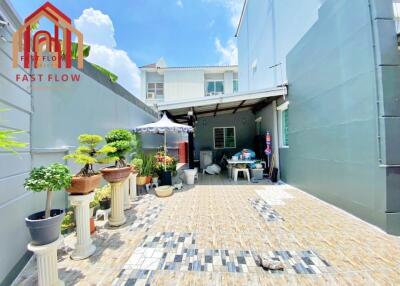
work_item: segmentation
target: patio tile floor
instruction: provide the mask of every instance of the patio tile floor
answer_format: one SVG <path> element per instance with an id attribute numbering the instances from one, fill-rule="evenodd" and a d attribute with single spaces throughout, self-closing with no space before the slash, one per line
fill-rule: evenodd
<path id="1" fill-rule="evenodd" d="M 76 239 L 74 233 L 65 237 L 64 246 L 59 252 L 59 277 L 69 285 L 400 285 L 400 239 L 386 234 L 374 227 L 301 191 L 286 185 L 251 184 L 242 181 L 235 183 L 221 177 L 201 176 L 199 183 L 168 198 L 157 198 L 152 195 L 143 196 L 132 204 L 132 208 L 126 212 L 127 224 L 114 230 L 98 221 L 98 230 L 93 237 L 97 250 L 91 258 L 73 262 L 69 257 Z M 267 271 L 255 266 L 254 256 L 259 253 L 284 262 L 284 271 Z M 34 258 L 15 281 L 15 285 L 36 285 L 37 281 Z"/>

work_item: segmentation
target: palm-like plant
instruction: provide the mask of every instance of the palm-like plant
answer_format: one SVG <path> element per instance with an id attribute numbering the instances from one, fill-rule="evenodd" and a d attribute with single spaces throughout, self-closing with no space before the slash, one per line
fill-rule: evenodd
<path id="1" fill-rule="evenodd" d="M 22 142 L 16 141 L 14 135 L 19 134 L 24 132 L 25 131 L 21 131 L 6 129 L 8 130 L 0 130 L 0 148 L 4 149 L 4 150 L 16 153 L 15 148 L 22 148 L 27 146 L 29 144 Z M 0 110 L 0 112 L 3 112 L 7 110 L 5 110 Z"/>

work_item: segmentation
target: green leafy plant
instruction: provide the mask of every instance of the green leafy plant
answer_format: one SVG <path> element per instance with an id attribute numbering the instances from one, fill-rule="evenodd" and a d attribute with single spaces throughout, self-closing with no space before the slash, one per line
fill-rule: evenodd
<path id="1" fill-rule="evenodd" d="M 133 132 L 132 134 L 133 138 L 131 142 L 132 147 L 130 156 L 132 160 L 137 154 L 139 154 L 140 153 L 142 148 L 141 137 L 140 133 Z"/>
<path id="2" fill-rule="evenodd" d="M 29 144 L 25 143 L 16 141 L 14 135 L 19 134 L 24 132 L 25 131 L 21 131 L 6 129 L 8 130 L 0 130 L 0 148 L 4 149 L 4 150 L 16 153 L 15 148 L 22 148 L 27 146 Z M 4 110 L 0 110 L 0 112 L 3 112 L 7 110 L 2 109 Z"/>
<path id="3" fill-rule="evenodd" d="M 108 133 L 105 137 L 107 144 L 106 146 L 110 146 L 116 149 L 113 151 L 107 153 L 109 160 L 115 160 L 115 167 L 127 167 L 126 159 L 126 155 L 132 150 L 132 146 L 133 136 L 131 132 L 127 130 L 123 129 L 114 129 Z"/>
<path id="4" fill-rule="evenodd" d="M 118 78 L 118 76 L 110 71 L 106 69 L 105 68 L 93 63 L 91 63 L 92 65 L 93 66 L 102 73 L 109 77 L 109 78 L 113 83 L 117 82 Z"/>
<path id="5" fill-rule="evenodd" d="M 148 154 L 140 153 L 137 155 L 137 159 L 141 160 L 143 163 L 142 162 L 141 174 L 139 175 L 146 176 L 152 176 L 155 170 L 155 161 L 154 154 Z"/>
<path id="6" fill-rule="evenodd" d="M 58 191 L 66 189 L 70 187 L 72 178 L 68 168 L 64 165 L 59 163 L 55 163 L 47 167 L 33 168 L 30 173 L 30 176 L 25 180 L 24 187 L 29 190 L 36 192 L 40 192 L 45 191 L 47 192 L 45 212 L 45 218 L 49 218 L 50 216 L 52 196 L 54 191 Z"/>
<path id="7" fill-rule="evenodd" d="M 138 175 L 141 176 L 143 172 L 143 160 L 139 158 L 135 158 L 131 161 L 131 165 L 138 171 Z"/>
<path id="8" fill-rule="evenodd" d="M 115 152 L 116 148 L 109 145 L 106 145 L 101 148 L 97 147 L 101 141 L 103 141 L 102 137 L 98 135 L 88 134 L 83 134 L 78 137 L 79 143 L 82 145 L 77 148 L 75 152 L 64 156 L 64 160 L 74 160 L 78 164 L 84 165 L 83 167 L 77 175 L 78 176 L 90 177 L 98 173 L 93 168 L 93 164 L 98 163 L 108 163 L 113 162 L 115 158 L 110 158 L 107 154 L 111 152 Z"/>
<path id="9" fill-rule="evenodd" d="M 111 197 L 111 188 L 110 184 L 107 184 L 102 187 L 95 192 L 95 196 L 94 200 L 96 200 L 98 202 L 105 199 L 110 199 Z"/>
<path id="10" fill-rule="evenodd" d="M 67 211 L 65 216 L 61 224 L 61 233 L 64 234 L 68 233 L 69 231 L 75 227 L 75 218 L 74 213 L 72 208 Z"/>

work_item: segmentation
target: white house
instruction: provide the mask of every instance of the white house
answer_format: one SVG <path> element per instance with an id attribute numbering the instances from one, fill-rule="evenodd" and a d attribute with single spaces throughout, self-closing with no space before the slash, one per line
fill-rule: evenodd
<path id="1" fill-rule="evenodd" d="M 155 63 L 141 67 L 141 95 L 145 100 L 148 105 L 153 106 L 164 102 L 188 99 L 196 99 L 210 96 L 223 95 L 232 95 L 238 91 L 238 70 L 237 66 L 202 66 L 180 67 L 168 67 L 162 58 Z"/>

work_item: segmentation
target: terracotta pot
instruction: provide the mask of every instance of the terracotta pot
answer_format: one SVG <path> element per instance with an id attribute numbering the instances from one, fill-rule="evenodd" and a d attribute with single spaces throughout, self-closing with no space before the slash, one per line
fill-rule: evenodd
<path id="1" fill-rule="evenodd" d="M 136 184 L 140 186 L 145 185 L 146 183 L 147 177 L 145 176 L 138 176 L 136 180 Z"/>
<path id="2" fill-rule="evenodd" d="M 120 182 L 124 180 L 130 175 L 131 171 L 131 167 L 129 166 L 120 168 L 111 167 L 107 167 L 100 170 L 103 175 L 103 177 L 107 182 L 112 183 Z"/>
<path id="3" fill-rule="evenodd" d="M 97 174 L 89 177 L 73 176 L 72 179 L 71 186 L 66 191 L 72 194 L 80 194 L 78 195 L 86 194 L 92 192 L 95 188 L 99 186 L 102 175 L 101 174 Z"/>
<path id="4" fill-rule="evenodd" d="M 150 184 L 152 181 L 152 176 L 147 176 L 146 179 L 146 184 Z"/>
<path id="5" fill-rule="evenodd" d="M 96 227 L 94 222 L 94 218 L 92 216 L 90 219 L 90 234 L 92 234 L 96 231 Z"/>

